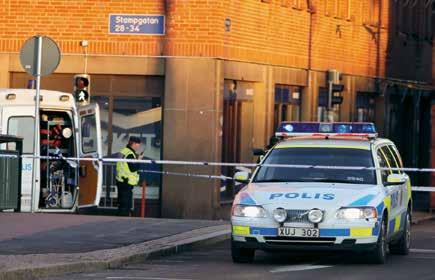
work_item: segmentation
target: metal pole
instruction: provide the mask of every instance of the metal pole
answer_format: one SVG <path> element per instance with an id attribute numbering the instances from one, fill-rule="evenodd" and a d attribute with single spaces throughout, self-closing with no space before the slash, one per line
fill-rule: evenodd
<path id="1" fill-rule="evenodd" d="M 146 181 L 144 181 L 141 186 L 142 187 L 142 191 L 141 208 L 141 217 L 144 218 L 145 216 L 145 210 L 146 202 L 145 204 L 146 196 Z"/>
<path id="2" fill-rule="evenodd" d="M 35 108 L 35 123 L 34 127 L 35 129 L 34 148 L 33 169 L 33 180 L 31 194 L 31 211 L 34 212 L 37 210 L 37 200 L 39 199 L 39 195 L 36 195 L 36 187 L 39 183 L 39 179 L 40 175 L 37 169 L 38 165 L 39 167 L 38 161 L 40 156 L 39 133 L 39 118 L 40 96 L 40 86 L 41 72 L 42 50 L 42 36 L 37 36 L 37 50 L 38 50 L 37 54 L 36 85 Z"/>
<path id="3" fill-rule="evenodd" d="M 333 81 L 329 80 L 328 83 L 328 96 L 327 113 L 327 121 L 329 122 L 333 122 L 332 105 L 332 87 Z"/>

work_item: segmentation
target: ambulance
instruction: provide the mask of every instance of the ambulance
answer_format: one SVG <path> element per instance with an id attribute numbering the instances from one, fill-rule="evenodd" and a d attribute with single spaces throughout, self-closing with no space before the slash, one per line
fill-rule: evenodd
<path id="1" fill-rule="evenodd" d="M 231 249 L 233 262 L 253 262 L 256 250 L 348 250 L 365 252 L 370 263 L 384 263 L 388 252 L 403 255 L 410 253 L 412 202 L 410 178 L 403 171 L 402 161 L 398 150 L 392 141 L 378 137 L 373 123 L 347 123 L 283 122 L 275 134 L 282 139 L 266 153 L 257 169 L 251 174 L 243 171 L 236 173 L 234 180 L 248 184 L 236 195 L 232 209 L 232 236 Z"/>
<path id="2" fill-rule="evenodd" d="M 0 134 L 16 135 L 23 138 L 21 199 L 18 208 L 22 212 L 74 212 L 83 207 L 97 206 L 100 199 L 102 187 L 102 160 L 102 148 L 99 109 L 97 104 L 80 105 L 76 103 L 72 94 L 58 91 L 40 90 L 40 96 L 39 123 L 35 124 L 35 109 L 36 91 L 31 89 L 0 89 Z M 34 159 L 35 139 L 35 134 L 39 134 L 39 141 L 40 157 Z M 11 144 L 2 144 L 1 149 L 12 149 Z"/>

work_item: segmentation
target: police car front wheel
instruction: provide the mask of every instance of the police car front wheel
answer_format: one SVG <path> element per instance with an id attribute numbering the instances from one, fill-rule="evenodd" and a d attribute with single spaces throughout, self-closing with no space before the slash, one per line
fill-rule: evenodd
<path id="1" fill-rule="evenodd" d="M 233 262 L 238 263 L 252 263 L 254 259 L 255 255 L 255 249 L 247 248 L 242 248 L 235 246 L 234 242 L 231 243 L 231 248 L 232 258 Z"/>
<path id="2" fill-rule="evenodd" d="M 387 240 L 387 233 L 386 218 L 385 216 L 381 224 L 381 226 L 379 232 L 378 241 L 377 241 L 375 249 L 371 252 L 370 257 L 370 261 L 375 264 L 383 264 L 386 262 L 387 248 L 388 247 Z"/>
<path id="3" fill-rule="evenodd" d="M 409 211 L 408 210 L 404 223 L 404 228 L 399 239 L 395 242 L 391 244 L 390 245 L 389 247 L 392 254 L 404 255 L 408 255 L 409 253 L 410 246 L 411 226 L 411 219 Z"/>

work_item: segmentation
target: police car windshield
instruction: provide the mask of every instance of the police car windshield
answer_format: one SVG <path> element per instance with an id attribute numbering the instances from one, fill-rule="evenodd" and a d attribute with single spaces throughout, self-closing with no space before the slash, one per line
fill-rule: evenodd
<path id="1" fill-rule="evenodd" d="M 262 164 L 311 165 L 323 166 L 368 167 L 374 167 L 371 152 L 368 150 L 345 148 L 313 147 L 305 148 L 294 147 L 296 148 L 274 148 Z M 316 168 L 297 168 L 273 167 L 261 166 L 252 182 L 293 182 L 329 182 L 359 184 L 376 184 L 375 170 L 352 170 L 338 169 Z"/>

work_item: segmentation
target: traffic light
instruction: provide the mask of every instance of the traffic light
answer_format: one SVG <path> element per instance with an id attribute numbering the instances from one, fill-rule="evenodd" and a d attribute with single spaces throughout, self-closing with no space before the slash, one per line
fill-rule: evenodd
<path id="1" fill-rule="evenodd" d="M 90 101 L 90 76 L 86 74 L 78 74 L 74 76 L 74 94 L 76 102 L 80 104 L 88 104 Z"/>

